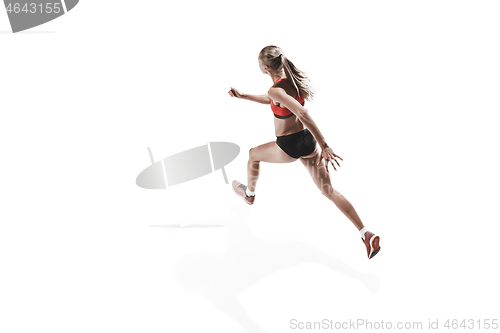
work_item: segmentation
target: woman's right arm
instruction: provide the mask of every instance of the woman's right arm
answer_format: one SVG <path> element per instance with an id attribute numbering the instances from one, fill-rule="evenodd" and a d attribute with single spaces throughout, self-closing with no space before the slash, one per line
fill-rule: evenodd
<path id="1" fill-rule="evenodd" d="M 241 99 L 245 99 L 256 102 L 264 104 L 270 104 L 271 101 L 269 96 L 267 94 L 263 95 L 256 95 L 244 94 L 240 92 L 236 89 L 231 87 L 230 91 L 228 92 L 231 97 L 236 97 Z"/>

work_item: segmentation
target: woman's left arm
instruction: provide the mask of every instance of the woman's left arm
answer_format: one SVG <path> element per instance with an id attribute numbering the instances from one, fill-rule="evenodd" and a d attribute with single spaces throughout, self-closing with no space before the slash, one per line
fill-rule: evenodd
<path id="1" fill-rule="evenodd" d="M 289 95 L 281 88 L 271 88 L 268 93 L 271 99 L 283 105 L 297 116 L 297 117 L 311 132 L 319 144 L 322 150 L 321 156 L 316 163 L 320 164 L 322 158 L 325 158 L 328 167 L 328 161 L 333 161 L 340 165 L 335 159 L 335 157 L 342 158 L 332 152 L 334 151 L 328 146 L 324 137 L 309 113 L 307 109 L 303 106 L 295 99 Z M 331 162 L 335 169 L 336 171 L 335 165 Z"/>

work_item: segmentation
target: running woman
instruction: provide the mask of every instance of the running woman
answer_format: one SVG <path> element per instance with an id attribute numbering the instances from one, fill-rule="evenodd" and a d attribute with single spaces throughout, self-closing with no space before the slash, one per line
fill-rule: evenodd
<path id="1" fill-rule="evenodd" d="M 274 120 L 276 140 L 250 149 L 247 167 L 247 176 L 248 186 L 236 181 L 232 181 L 232 188 L 246 203 L 252 205 L 255 200 L 255 191 L 260 169 L 260 162 L 279 163 L 286 163 L 293 162 L 299 159 L 307 169 L 322 194 L 332 201 L 355 226 L 359 231 L 367 250 L 369 260 L 380 251 L 380 238 L 365 227 L 353 206 L 346 198 L 331 185 L 328 167 L 329 162 L 336 171 L 335 162 L 340 167 L 338 159 L 343 160 L 340 156 L 336 155 L 326 142 L 322 134 L 304 105 L 305 100 L 312 100 L 313 94 L 309 86 L 309 80 L 305 73 L 297 69 L 278 46 L 267 46 L 261 50 L 258 58 L 261 71 L 271 77 L 273 84 L 267 94 L 261 95 L 244 94 L 232 87 L 229 92 L 230 96 L 270 105 L 275 117 Z"/>

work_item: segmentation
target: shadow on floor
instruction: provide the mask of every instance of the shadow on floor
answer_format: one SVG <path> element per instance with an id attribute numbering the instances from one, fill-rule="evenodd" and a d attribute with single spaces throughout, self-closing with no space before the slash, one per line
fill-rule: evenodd
<path id="1" fill-rule="evenodd" d="M 227 200 L 226 205 L 232 213 L 232 217 L 215 221 L 209 221 L 225 225 L 228 230 L 228 248 L 223 254 L 191 253 L 181 257 L 174 268 L 174 275 L 177 282 L 183 289 L 198 294 L 229 316 L 241 326 L 247 333 L 266 333 L 264 329 L 250 317 L 245 309 L 238 300 L 239 295 L 253 284 L 278 271 L 305 263 L 315 263 L 325 265 L 334 271 L 356 280 L 366 287 L 369 292 L 375 293 L 379 290 L 380 278 L 374 275 L 361 273 L 343 261 L 321 251 L 309 244 L 299 241 L 265 240 L 258 238 L 248 227 L 248 218 L 251 214 L 249 209 L 239 200 Z"/>

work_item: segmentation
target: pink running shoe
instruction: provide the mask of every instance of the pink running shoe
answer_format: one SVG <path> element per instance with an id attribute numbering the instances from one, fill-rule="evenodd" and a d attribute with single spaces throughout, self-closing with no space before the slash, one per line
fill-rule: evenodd
<path id="1" fill-rule="evenodd" d="M 367 231 L 364 235 L 365 237 L 364 241 L 362 237 L 362 239 L 367 249 L 367 253 L 369 260 L 373 257 L 379 252 L 381 248 L 379 243 L 380 239 L 379 236 L 374 235 L 372 232 Z"/>
<path id="2" fill-rule="evenodd" d="M 254 203 L 255 197 L 256 196 L 247 196 L 245 191 L 246 191 L 247 186 L 235 180 L 232 183 L 232 187 L 235 193 L 240 197 L 242 197 L 247 204 L 251 205 Z"/>

